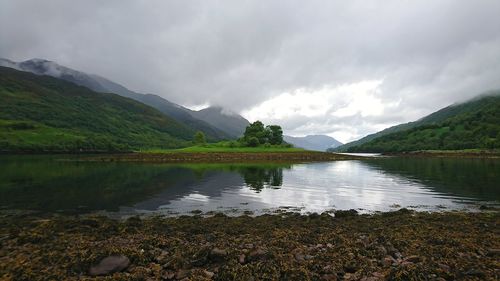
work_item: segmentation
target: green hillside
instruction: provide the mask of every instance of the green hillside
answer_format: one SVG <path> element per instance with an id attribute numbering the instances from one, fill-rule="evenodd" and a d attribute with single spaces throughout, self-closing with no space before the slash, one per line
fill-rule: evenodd
<path id="1" fill-rule="evenodd" d="M 373 135 L 367 140 L 363 142 L 359 141 L 344 149 L 349 152 L 395 152 L 425 150 L 450 150 L 473 149 L 479 148 L 484 149 L 495 149 L 500 148 L 500 92 L 496 91 L 465 103 L 449 106 L 417 121 L 392 127 Z"/>
<path id="2" fill-rule="evenodd" d="M 194 134 L 193 130 L 167 117 L 155 109 L 133 100 L 113 94 L 97 93 L 83 87 L 58 79 L 46 76 L 41 76 L 0 66 L 0 152 L 62 152 L 85 151 L 121 151 L 145 148 L 173 148 L 185 146 Z"/>

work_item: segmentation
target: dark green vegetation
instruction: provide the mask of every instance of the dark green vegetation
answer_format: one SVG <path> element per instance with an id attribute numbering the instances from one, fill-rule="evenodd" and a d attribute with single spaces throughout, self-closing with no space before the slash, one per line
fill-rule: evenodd
<path id="1" fill-rule="evenodd" d="M 0 67 L 0 136 L 0 152 L 63 152 L 86 151 L 128 151 L 141 148 L 174 148 L 188 145 L 192 139 L 195 131 L 167 117 L 155 109 L 130 99 L 113 94 L 97 93 L 72 83 L 46 76 L 40 76 L 7 68 Z"/>
<path id="2" fill-rule="evenodd" d="M 417 121 L 392 127 L 354 142 L 338 147 L 333 151 L 358 152 L 395 152 L 425 150 L 451 150 L 474 149 L 491 149 L 500 148 L 500 91 L 495 91 L 465 103 L 449 106 Z"/>
<path id="3" fill-rule="evenodd" d="M 273 145 L 281 145 L 283 142 L 283 132 L 281 127 L 277 125 L 271 125 L 265 126 L 261 121 L 255 121 L 255 122 L 247 126 L 244 133 L 243 137 L 238 140 L 244 146 L 252 147 L 256 147 L 260 145 L 268 146 Z"/>
<path id="4" fill-rule="evenodd" d="M 416 213 L 403 209 L 396 212 L 371 215 L 356 215 L 355 211 L 337 211 L 334 218 L 327 214 L 303 216 L 290 213 L 279 215 L 229 217 L 219 214 L 205 219 L 199 216 L 172 218 L 131 218 L 123 222 L 102 217 L 44 216 L 28 215 L 23 216 L 5 215 L 0 216 L 0 280 L 215 280 L 498 280 L 500 245 L 500 217 L 498 212 L 482 213 Z M 89 276 L 90 268 L 98 264 L 102 259 L 112 255 L 122 255 L 126 261 L 120 272 L 96 277 Z"/>
<path id="5" fill-rule="evenodd" d="M 199 111 L 194 111 L 169 101 L 157 95 L 151 94 L 143 94 L 132 91 L 123 86 L 98 75 L 89 74 L 62 66 L 54 62 L 42 59 L 34 59 L 21 62 L 15 62 L 5 59 L 0 58 L 0 66 L 4 66 L 33 73 L 39 75 L 46 75 L 71 82 L 88 88 L 96 92 L 105 93 L 113 93 L 125 97 L 130 98 L 155 108 L 169 117 L 195 130 L 199 130 L 205 133 L 209 140 L 215 141 L 240 137 L 248 124 L 247 120 L 237 114 L 229 115 L 223 113 L 221 108 L 212 107 Z"/>

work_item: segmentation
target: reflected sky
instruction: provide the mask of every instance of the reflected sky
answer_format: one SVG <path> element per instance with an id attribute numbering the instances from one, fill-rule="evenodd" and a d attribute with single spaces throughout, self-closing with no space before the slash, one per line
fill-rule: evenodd
<path id="1" fill-rule="evenodd" d="M 423 210 L 461 209 L 488 203 L 498 204 L 500 196 L 499 160 L 459 159 L 426 159 L 392 158 L 372 159 L 365 161 L 341 161 L 301 164 L 187 164 L 183 165 L 134 163 L 94 163 L 61 161 L 46 157 L 20 157 L 0 157 L 0 209 L 32 210 L 50 212 L 86 213 L 100 211 L 123 215 L 143 213 L 184 214 L 194 210 L 236 213 L 251 211 L 257 214 L 287 207 L 304 212 L 321 212 L 336 209 L 356 209 L 367 212 L 385 211 L 402 207 L 408 207 Z"/>

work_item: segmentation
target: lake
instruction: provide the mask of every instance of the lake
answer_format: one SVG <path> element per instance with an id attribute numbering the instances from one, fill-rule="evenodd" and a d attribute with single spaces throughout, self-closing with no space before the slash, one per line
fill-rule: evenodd
<path id="1" fill-rule="evenodd" d="M 230 214 L 240 214 L 245 211 L 258 214 L 283 210 L 319 213 L 336 209 L 356 209 L 361 212 L 387 211 L 405 207 L 420 210 L 438 210 L 473 209 L 483 204 L 499 205 L 500 197 L 500 160 L 491 159 L 415 158 L 384 158 L 300 164 L 185 164 L 181 165 L 163 164 L 82 162 L 73 161 L 76 156 L 0 156 L 0 207 L 5 210 L 73 213 L 77 214 L 98 212 L 118 216 L 153 213 L 172 215 L 214 211 Z"/>

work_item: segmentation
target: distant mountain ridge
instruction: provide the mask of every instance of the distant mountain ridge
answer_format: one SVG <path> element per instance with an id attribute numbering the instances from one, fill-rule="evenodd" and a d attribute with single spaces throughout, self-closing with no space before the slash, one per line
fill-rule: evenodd
<path id="1" fill-rule="evenodd" d="M 216 107 L 210 107 L 197 111 L 192 111 L 191 113 L 196 119 L 204 120 L 211 125 L 222 130 L 223 131 L 234 137 L 238 137 L 242 136 L 247 126 L 250 124 L 248 120 L 237 114 L 229 111 L 221 107 L 214 106 Z"/>
<path id="2" fill-rule="evenodd" d="M 182 147 L 190 144 L 195 131 L 181 123 L 165 115 L 156 109 L 132 99 L 109 93 L 100 93 L 64 80 L 44 75 L 42 76 L 27 72 L 4 67 L 0 67 L 0 152 L 64 152 L 127 151 L 148 148 L 171 148 Z"/>
<path id="3" fill-rule="evenodd" d="M 361 139 L 336 148 L 330 151 L 347 152 L 382 152 L 439 149 L 496 148 L 500 148 L 500 90 L 488 92 L 466 102 L 451 105 L 413 122 L 397 125 L 367 136 Z"/>
<path id="4" fill-rule="evenodd" d="M 310 150 L 325 151 L 330 148 L 334 148 L 343 144 L 336 139 L 326 135 L 310 135 L 303 137 L 294 137 L 285 135 L 284 138 L 285 141 L 292 144 L 296 147 L 302 148 Z"/>
<path id="5" fill-rule="evenodd" d="M 69 81 L 79 85 L 84 86 L 94 91 L 104 93 L 113 93 L 136 100 L 153 107 L 159 110 L 168 116 L 196 130 L 203 131 L 207 136 L 208 140 L 212 141 L 239 137 L 244 130 L 243 123 L 248 121 L 239 115 L 230 116 L 226 116 L 222 114 L 216 114 L 218 108 L 213 109 L 209 108 L 201 112 L 194 111 L 169 101 L 157 95 L 151 94 L 145 94 L 134 92 L 119 84 L 97 75 L 84 73 L 58 64 L 54 62 L 42 59 L 33 59 L 21 62 L 16 62 L 6 59 L 0 58 L 0 66 L 8 67 L 23 71 L 30 72 L 39 75 L 47 75 Z M 206 111 L 210 112 L 208 115 Z"/>

